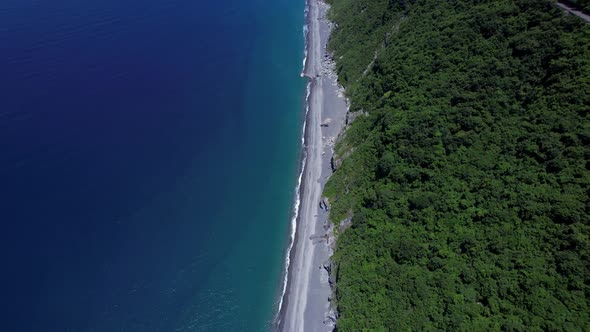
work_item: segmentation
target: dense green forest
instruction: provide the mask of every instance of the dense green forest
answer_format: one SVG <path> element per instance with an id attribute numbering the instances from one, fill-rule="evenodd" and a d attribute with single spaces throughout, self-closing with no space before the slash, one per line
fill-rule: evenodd
<path id="1" fill-rule="evenodd" d="M 342 220 L 353 218 L 350 228 L 340 227 L 334 259 L 336 278 L 335 303 L 339 312 L 338 331 L 378 330 L 413 331 L 590 331 L 590 171 L 590 28 L 576 17 L 564 14 L 548 0 L 331 0 L 330 18 L 336 25 L 330 44 L 336 60 L 339 77 L 351 101 L 351 112 L 359 114 L 336 146 L 336 169 L 324 191 L 332 203 L 331 218 L 338 226 Z"/>

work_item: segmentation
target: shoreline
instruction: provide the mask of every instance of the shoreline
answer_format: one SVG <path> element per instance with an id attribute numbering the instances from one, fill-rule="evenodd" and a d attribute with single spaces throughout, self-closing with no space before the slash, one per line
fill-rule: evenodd
<path id="1" fill-rule="evenodd" d="M 332 331 L 335 326 L 335 315 L 331 306 L 332 289 L 329 280 L 329 259 L 332 253 L 328 231 L 329 227 L 328 212 L 320 208 L 324 186 L 332 171 L 330 162 L 332 157 L 334 141 L 344 126 L 348 106 L 341 89 L 338 85 L 332 61 L 325 48 L 331 31 L 331 25 L 325 17 L 329 6 L 321 0 L 306 0 L 304 34 L 305 36 L 304 65 L 301 76 L 308 78 L 305 103 L 305 117 L 303 125 L 301 167 L 295 197 L 289 245 L 285 259 L 285 272 L 277 313 L 273 324 L 274 330 L 285 331 Z"/>

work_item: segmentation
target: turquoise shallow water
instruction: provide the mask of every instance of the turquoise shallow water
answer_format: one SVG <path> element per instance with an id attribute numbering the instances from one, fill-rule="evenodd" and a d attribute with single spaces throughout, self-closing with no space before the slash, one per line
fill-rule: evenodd
<path id="1" fill-rule="evenodd" d="M 0 3 L 0 101 L 0 192 L 2 231 L 0 250 L 5 267 L 0 282 L 5 297 L 14 300 L 2 303 L 3 327 L 14 331 L 261 331 L 269 328 L 279 294 L 300 150 L 304 80 L 299 77 L 303 56 L 303 0 L 226 0 L 204 3 L 185 0 L 165 1 L 103 1 L 96 3 L 62 0 L 45 3 L 10 0 Z"/>

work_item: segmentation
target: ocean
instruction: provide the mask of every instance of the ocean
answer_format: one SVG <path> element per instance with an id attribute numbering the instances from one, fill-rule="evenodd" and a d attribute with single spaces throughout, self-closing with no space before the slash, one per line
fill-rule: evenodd
<path id="1" fill-rule="evenodd" d="M 7 0 L 0 2 L 0 202 L 2 274 L 1 330 L 9 331 L 268 331 L 279 301 L 300 157 L 305 82 L 300 76 L 303 57 L 304 0 L 139 1 Z"/>

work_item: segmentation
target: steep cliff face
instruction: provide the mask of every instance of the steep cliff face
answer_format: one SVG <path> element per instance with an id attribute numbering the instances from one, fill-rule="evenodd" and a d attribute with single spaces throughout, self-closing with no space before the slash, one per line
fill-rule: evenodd
<path id="1" fill-rule="evenodd" d="M 334 170 L 324 192 L 330 203 L 330 218 L 337 226 L 345 219 L 347 224 L 338 235 L 331 271 L 336 271 L 336 297 L 339 331 L 355 331 L 363 328 L 409 330 L 583 330 L 590 329 L 590 213 L 589 208 L 590 166 L 590 29 L 582 21 L 557 9 L 551 1 L 513 0 L 482 1 L 470 0 L 333 0 L 330 16 L 336 27 L 330 43 L 340 81 L 350 99 L 350 119 L 344 135 L 337 141 L 332 166 Z"/>

